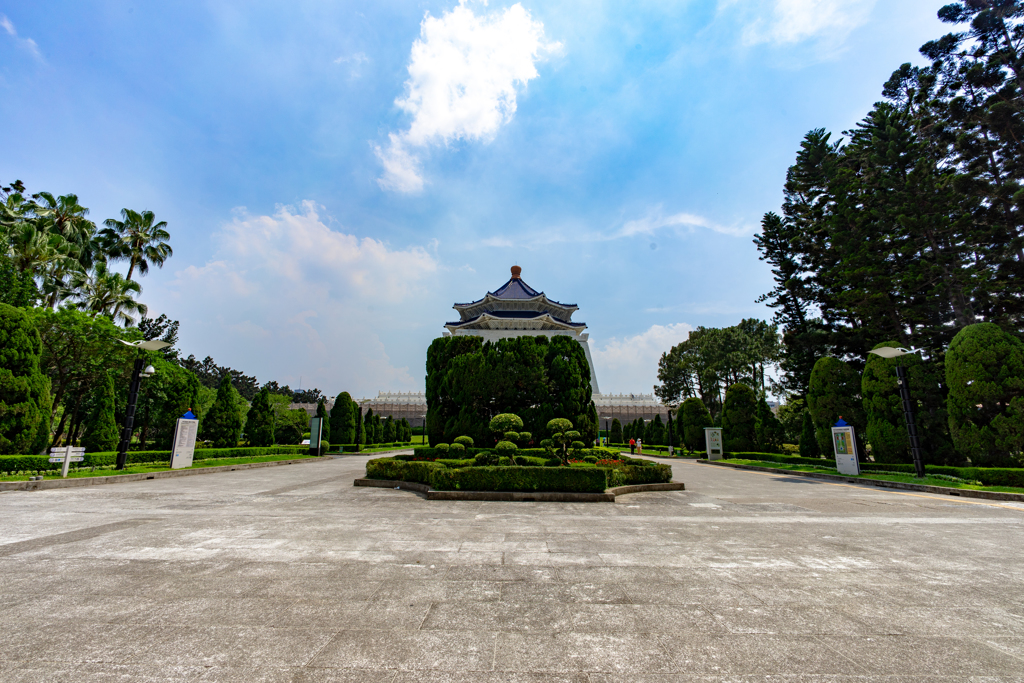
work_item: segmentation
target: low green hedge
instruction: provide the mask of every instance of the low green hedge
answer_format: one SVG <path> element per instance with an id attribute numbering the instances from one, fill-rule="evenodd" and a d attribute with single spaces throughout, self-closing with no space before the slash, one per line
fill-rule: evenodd
<path id="1" fill-rule="evenodd" d="M 423 459 L 447 458 L 451 453 L 440 451 L 432 447 L 417 446 L 413 448 L 413 456 L 400 456 L 401 457 L 413 457 Z M 580 450 L 580 458 L 590 455 L 594 455 L 600 459 L 618 457 L 620 451 L 610 448 L 590 448 Z M 548 452 L 543 448 L 522 448 L 515 451 L 517 459 L 523 457 L 541 458 L 545 461 L 549 459 Z M 464 454 L 465 458 L 471 458 L 480 452 L 495 452 L 494 448 L 484 448 L 474 447 L 465 449 Z"/>
<path id="2" fill-rule="evenodd" d="M 238 458 L 273 455 L 306 455 L 309 450 L 307 446 L 289 446 L 285 447 L 243 447 L 216 449 L 195 449 L 194 460 L 229 458 Z M 0 456 L 0 472 L 5 473 L 24 471 L 60 470 L 63 463 L 49 463 L 49 455 L 28 456 L 24 455 Z M 164 451 L 128 451 L 127 464 L 158 463 L 170 463 L 171 450 Z M 109 466 L 116 464 L 117 452 L 85 453 L 83 462 L 72 464 L 80 468 Z"/>
<path id="3" fill-rule="evenodd" d="M 1024 468 L 987 468 L 926 465 L 926 473 L 948 475 L 963 479 L 979 481 L 985 486 L 1000 486 L 1024 488 Z M 834 467 L 835 463 L 833 459 L 806 458 L 764 453 L 728 453 L 730 458 L 799 465 Z M 888 472 L 896 474 L 915 474 L 916 470 L 913 464 L 868 463 L 861 463 L 863 469 Z"/>
<path id="4" fill-rule="evenodd" d="M 383 448 L 387 447 L 394 448 L 407 448 L 412 446 L 413 442 L 396 442 L 392 443 L 370 444 L 357 445 L 359 444 L 331 444 L 330 448 L 330 452 L 339 453 L 352 453 L 371 448 Z"/>
<path id="5" fill-rule="evenodd" d="M 431 485 L 438 490 L 491 491 L 516 491 L 602 493 L 608 486 L 606 470 L 595 468 L 585 469 L 581 468 L 495 467 L 471 467 L 451 470 L 434 470 Z"/>
<path id="6" fill-rule="evenodd" d="M 567 467 L 543 467 L 550 462 L 542 458 L 518 457 L 519 466 L 473 466 L 473 460 L 411 460 L 409 455 L 372 459 L 367 463 L 366 474 L 367 478 L 419 482 L 439 490 L 524 491 L 602 492 L 610 486 L 671 482 L 672 471 L 669 465 L 627 458 L 624 464 L 613 467 L 600 467 L 592 465 Z"/>

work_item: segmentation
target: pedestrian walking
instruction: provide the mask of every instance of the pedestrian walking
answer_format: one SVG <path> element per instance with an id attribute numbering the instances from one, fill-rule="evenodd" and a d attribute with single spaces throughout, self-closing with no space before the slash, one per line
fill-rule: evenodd
<path id="1" fill-rule="evenodd" d="M 635 453 L 636 442 L 635 439 L 631 438 L 629 442 L 630 451 L 631 455 L 634 455 Z"/>
<path id="2" fill-rule="evenodd" d="M 636 445 L 637 447 L 637 453 L 642 456 L 642 439 L 637 439 Z"/>

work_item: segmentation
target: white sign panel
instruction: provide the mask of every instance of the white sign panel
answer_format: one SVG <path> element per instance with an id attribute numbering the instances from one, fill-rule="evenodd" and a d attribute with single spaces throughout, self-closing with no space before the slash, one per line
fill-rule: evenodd
<path id="1" fill-rule="evenodd" d="M 723 447 L 722 428 L 705 428 L 705 434 L 708 460 L 719 460 L 723 458 L 724 452 Z"/>
<path id="2" fill-rule="evenodd" d="M 80 462 L 84 461 L 85 447 L 74 447 L 70 445 L 62 448 L 51 448 L 49 462 L 52 463 L 63 463 L 62 470 L 62 477 L 67 477 L 71 462 Z"/>
<path id="3" fill-rule="evenodd" d="M 856 440 L 853 426 L 832 426 L 833 443 L 838 473 L 849 475 L 860 475 L 860 470 L 858 456 L 856 449 Z"/>
<path id="4" fill-rule="evenodd" d="M 172 446 L 171 469 L 187 468 L 192 466 L 198 427 L 198 420 L 194 419 L 179 418 L 177 421 Z"/>

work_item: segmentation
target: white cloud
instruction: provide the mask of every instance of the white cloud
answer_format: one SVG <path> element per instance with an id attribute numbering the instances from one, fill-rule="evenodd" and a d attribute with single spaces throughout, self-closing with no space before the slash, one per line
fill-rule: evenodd
<path id="1" fill-rule="evenodd" d="M 614 237 L 627 237 L 642 234 L 651 235 L 660 229 L 669 228 L 685 228 L 691 231 L 697 227 L 711 230 L 723 234 L 735 236 L 742 236 L 753 232 L 753 228 L 749 226 L 726 226 L 715 223 L 701 216 L 687 213 L 678 213 L 666 216 L 659 207 L 642 218 L 626 222 L 620 231 Z"/>
<path id="2" fill-rule="evenodd" d="M 6 15 L 0 14 L 0 26 L 5 30 L 8 35 L 12 37 L 19 46 L 27 51 L 40 61 L 44 60 L 36 42 L 30 38 L 23 38 L 19 37 L 16 29 L 13 24 Z"/>
<path id="3" fill-rule="evenodd" d="M 621 339 L 612 338 L 601 347 L 594 346 L 592 350 L 599 384 L 604 393 L 651 393 L 657 381 L 657 366 L 661 355 L 688 338 L 694 327 L 685 323 L 677 323 L 665 326 L 655 324 L 643 333 Z"/>
<path id="4" fill-rule="evenodd" d="M 438 271 L 438 261 L 422 247 L 395 249 L 378 240 L 331 230 L 321 219 L 313 202 L 304 202 L 300 208 L 282 207 L 272 216 L 251 216 L 243 211 L 215 235 L 216 253 L 206 264 L 179 270 L 165 292 L 147 291 L 148 299 L 156 297 L 155 308 L 181 318 L 184 352 L 213 356 L 219 363 L 238 367 L 264 381 L 273 379 L 295 385 L 302 374 L 305 386 L 317 386 L 330 393 L 344 390 L 371 396 L 381 389 L 410 390 L 421 388 L 420 368 L 395 367 L 377 333 L 400 334 L 412 308 L 421 305 L 428 292 L 426 280 Z"/>
<path id="5" fill-rule="evenodd" d="M 811 38 L 828 37 L 832 43 L 843 39 L 849 32 L 865 23 L 877 0 L 719 0 L 719 13 L 735 14 L 744 25 L 742 37 L 744 43 L 751 45 L 763 43 L 794 44 Z"/>
<path id="6" fill-rule="evenodd" d="M 383 189 L 407 193 L 421 191 L 423 183 L 418 153 L 427 147 L 459 140 L 488 142 L 516 111 L 518 90 L 538 75 L 535 64 L 547 54 L 560 48 L 561 44 L 545 42 L 543 25 L 518 3 L 500 12 L 478 15 L 461 0 L 459 5 L 437 17 L 426 14 L 421 24 L 420 37 L 412 45 L 405 96 L 396 99 L 396 105 L 413 117 L 409 129 L 390 134 L 387 148 L 374 148 L 385 169 L 378 181 Z"/>

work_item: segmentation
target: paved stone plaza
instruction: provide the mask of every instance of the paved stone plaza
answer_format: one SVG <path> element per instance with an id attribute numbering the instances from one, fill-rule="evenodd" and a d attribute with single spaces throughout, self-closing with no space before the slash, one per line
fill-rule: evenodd
<path id="1" fill-rule="evenodd" d="M 1024 680 L 1024 504 L 987 502 L 835 484 L 679 462 L 673 469 L 688 491 L 628 495 L 611 504 L 428 502 L 412 492 L 352 487 L 368 458 L 355 456 L 309 464 L 88 488 L 0 494 L 0 681 L 243 681 L 676 683 L 681 681 Z"/>

